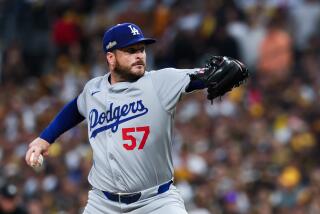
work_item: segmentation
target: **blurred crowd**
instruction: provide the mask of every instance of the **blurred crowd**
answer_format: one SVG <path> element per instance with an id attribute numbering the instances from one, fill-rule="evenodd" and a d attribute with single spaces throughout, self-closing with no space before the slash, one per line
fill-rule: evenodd
<path id="1" fill-rule="evenodd" d="M 272 214 L 316 214 L 320 212 L 320 88 L 320 0 L 312 0 L 145 0 L 0 0 L 0 188 L 0 213 L 80 213 L 86 204 L 89 187 L 87 176 L 91 166 L 92 153 L 87 138 L 86 124 L 82 123 L 63 135 L 50 147 L 50 156 L 46 158 L 44 167 L 36 172 L 26 165 L 24 157 L 28 144 L 42 131 L 64 104 L 77 96 L 88 80 L 107 72 L 102 46 L 102 34 L 109 27 L 120 22 L 133 22 L 141 26 L 146 36 L 157 38 L 157 43 L 148 49 L 148 70 L 166 67 L 187 68 L 202 67 L 209 55 L 225 55 L 240 59 L 250 67 L 251 78 L 246 84 L 211 104 L 206 99 L 206 91 L 193 93 L 183 98 L 177 108 L 173 154 L 175 170 L 175 183 L 184 198 L 189 214 Z"/>

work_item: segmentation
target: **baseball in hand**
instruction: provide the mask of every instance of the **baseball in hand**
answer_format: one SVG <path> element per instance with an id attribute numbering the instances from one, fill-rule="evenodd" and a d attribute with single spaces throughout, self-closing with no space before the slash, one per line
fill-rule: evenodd
<path id="1" fill-rule="evenodd" d="M 36 169 L 40 168 L 43 164 L 44 159 L 42 155 L 40 154 L 37 161 L 36 159 L 35 161 L 34 153 L 32 153 L 30 159 L 30 160 L 32 164 L 31 166 Z"/>

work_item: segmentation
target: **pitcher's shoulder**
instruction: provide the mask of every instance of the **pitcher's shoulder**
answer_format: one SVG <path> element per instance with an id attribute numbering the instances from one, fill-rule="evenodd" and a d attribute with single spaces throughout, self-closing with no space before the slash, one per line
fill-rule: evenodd
<path id="1" fill-rule="evenodd" d="M 166 72 L 171 72 L 177 70 L 179 69 L 177 69 L 172 67 L 168 67 L 166 68 L 162 68 L 160 69 L 147 71 L 147 72 L 145 73 L 150 75 L 151 73 L 151 75 L 155 73 Z"/>
<path id="2" fill-rule="evenodd" d="M 146 72 L 144 76 L 148 77 L 148 76 L 153 78 L 157 78 L 157 76 L 162 76 L 175 71 L 176 70 L 178 69 L 173 68 L 169 67 L 171 68 L 164 68 L 156 70 L 151 70 Z"/>

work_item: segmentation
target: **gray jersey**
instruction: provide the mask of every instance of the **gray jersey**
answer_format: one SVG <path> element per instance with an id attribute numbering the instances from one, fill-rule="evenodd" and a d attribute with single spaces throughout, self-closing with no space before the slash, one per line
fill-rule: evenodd
<path id="1" fill-rule="evenodd" d="M 185 92 L 186 87 L 190 81 L 188 74 L 197 70 L 195 69 L 179 69 L 167 68 L 162 70 L 147 72 L 137 81 L 132 83 L 126 82 L 121 82 L 111 85 L 108 80 L 110 74 L 90 80 L 85 86 L 83 91 L 79 96 L 77 102 L 79 112 L 87 119 L 88 125 L 88 137 L 93 150 L 93 165 L 89 174 L 89 181 L 91 185 L 101 190 L 116 192 L 135 192 L 159 185 L 173 178 L 173 166 L 171 153 L 173 133 L 173 122 L 175 106 L 181 97 Z"/>

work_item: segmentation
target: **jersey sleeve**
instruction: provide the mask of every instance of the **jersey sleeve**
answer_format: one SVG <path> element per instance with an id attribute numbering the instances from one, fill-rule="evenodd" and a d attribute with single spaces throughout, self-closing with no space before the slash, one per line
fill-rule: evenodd
<path id="1" fill-rule="evenodd" d="M 177 103 L 180 99 L 182 95 L 187 94 L 186 89 L 190 82 L 189 74 L 196 72 L 199 69 L 183 69 L 168 68 L 159 70 L 155 71 L 151 71 L 151 75 L 152 83 L 155 89 L 160 101 L 163 106 L 165 110 L 170 112 L 173 111 Z"/>
<path id="2" fill-rule="evenodd" d="M 86 117 L 86 108 L 87 104 L 86 106 L 87 89 L 88 88 L 87 85 L 86 85 L 83 90 L 79 95 L 77 99 L 77 105 L 79 113 L 84 117 Z"/>

